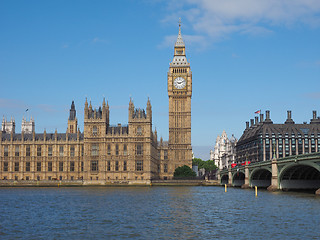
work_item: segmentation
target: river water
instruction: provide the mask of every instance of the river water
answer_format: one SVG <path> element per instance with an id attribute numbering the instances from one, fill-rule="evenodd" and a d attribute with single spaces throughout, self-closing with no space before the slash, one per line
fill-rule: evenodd
<path id="1" fill-rule="evenodd" d="M 0 188 L 0 239 L 163 239 L 320 239 L 320 198 L 312 194 L 302 193 L 272 193 L 265 191 L 259 191 L 256 198 L 253 190 L 247 190 L 231 188 L 225 193 L 223 187 L 200 187 L 88 187 L 66 188 Z"/>

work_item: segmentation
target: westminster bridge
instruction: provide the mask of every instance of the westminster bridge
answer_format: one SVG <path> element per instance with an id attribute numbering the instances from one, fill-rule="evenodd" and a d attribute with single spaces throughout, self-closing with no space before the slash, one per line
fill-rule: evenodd
<path id="1" fill-rule="evenodd" d="M 266 188 L 271 191 L 280 190 L 289 190 L 312 189 L 317 190 L 317 194 L 320 194 L 320 152 L 315 153 L 291 156 L 277 159 L 275 158 L 271 160 L 246 164 L 232 168 L 220 170 L 218 174 L 218 180 L 222 185 L 226 184 L 232 186 L 245 188 L 256 187 L 254 186 Z"/>

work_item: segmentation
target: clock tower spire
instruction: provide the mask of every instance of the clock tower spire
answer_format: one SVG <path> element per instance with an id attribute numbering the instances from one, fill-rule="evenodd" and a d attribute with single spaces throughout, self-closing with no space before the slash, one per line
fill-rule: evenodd
<path id="1" fill-rule="evenodd" d="M 185 165 L 192 167 L 192 158 L 191 135 L 191 107 L 192 85 L 192 73 L 190 67 L 190 63 L 187 61 L 184 42 L 181 33 L 181 21 L 179 18 L 179 32 L 174 48 L 174 56 L 169 68 L 167 79 L 169 103 L 169 147 L 168 151 L 170 162 L 168 171 L 172 174 L 177 167 Z"/>

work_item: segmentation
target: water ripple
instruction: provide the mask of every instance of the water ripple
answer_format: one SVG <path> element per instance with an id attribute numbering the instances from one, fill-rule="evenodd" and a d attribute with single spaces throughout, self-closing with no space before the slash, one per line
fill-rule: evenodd
<path id="1" fill-rule="evenodd" d="M 148 187 L 108 188 L 99 187 L 95 188 L 0 188 L 0 239 L 132 239 L 235 239 L 317 239 L 320 220 L 320 199 L 312 195 L 300 193 L 271 193 L 261 190 L 257 199 L 252 190 L 230 189 L 224 194 L 224 188 L 214 187 Z"/>

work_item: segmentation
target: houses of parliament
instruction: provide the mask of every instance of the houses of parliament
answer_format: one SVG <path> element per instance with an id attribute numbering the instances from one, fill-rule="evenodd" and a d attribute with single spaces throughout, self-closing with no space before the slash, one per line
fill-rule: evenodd
<path id="1" fill-rule="evenodd" d="M 145 109 L 136 108 L 130 98 L 128 110 L 128 121 L 126 125 L 119 124 L 115 126 L 110 125 L 108 102 L 103 99 L 102 104 L 98 109 L 93 109 L 91 104 L 86 99 L 84 107 L 84 128 L 82 133 L 78 127 L 75 103 L 72 101 L 68 120 L 67 131 L 63 133 L 49 133 L 45 131 L 41 133 L 36 133 L 34 119 L 27 120 L 23 119 L 21 127 L 21 133 L 15 133 L 15 121 L 3 119 L 0 134 L 0 180 L 31 181 L 52 181 L 56 180 L 65 181 L 81 180 L 86 183 L 105 184 L 121 183 L 126 184 L 148 184 L 155 179 L 172 179 L 175 169 L 180 166 L 187 165 L 191 167 L 192 163 L 191 132 L 191 113 L 192 75 L 190 64 L 187 60 L 185 50 L 185 45 L 181 35 L 181 27 L 179 23 L 179 32 L 174 48 L 174 57 L 170 63 L 167 78 L 167 85 L 169 101 L 169 141 L 158 140 L 157 132 L 152 129 L 152 107 L 149 98 Z"/>

